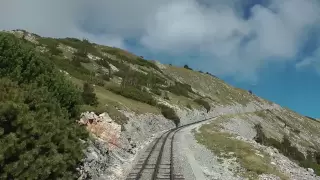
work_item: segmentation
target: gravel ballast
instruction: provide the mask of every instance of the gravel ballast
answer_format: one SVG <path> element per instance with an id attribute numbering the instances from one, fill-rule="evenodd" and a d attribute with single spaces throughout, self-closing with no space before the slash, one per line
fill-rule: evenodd
<path id="1" fill-rule="evenodd" d="M 198 144 L 193 135 L 192 130 L 202 125 L 196 124 L 183 129 L 177 133 L 175 137 L 174 151 L 174 161 L 176 170 L 182 174 L 183 174 L 186 180 L 197 180 L 201 179 L 206 180 L 241 180 L 241 177 L 237 177 L 225 166 L 218 161 L 218 157 L 214 155 L 211 151 L 207 149 L 202 145 Z"/>

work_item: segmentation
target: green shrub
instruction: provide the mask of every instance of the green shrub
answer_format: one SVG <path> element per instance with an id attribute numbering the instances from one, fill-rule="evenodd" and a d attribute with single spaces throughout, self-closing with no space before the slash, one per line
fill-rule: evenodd
<path id="1" fill-rule="evenodd" d="M 104 80 L 100 77 L 92 77 L 87 81 L 91 84 L 97 85 L 103 87 L 105 86 L 105 84 Z"/>
<path id="2" fill-rule="evenodd" d="M 161 69 L 156 65 L 150 61 L 143 59 L 143 57 L 130 58 L 127 56 L 122 54 L 120 50 L 114 49 L 103 49 L 102 51 L 116 56 L 117 58 L 132 64 L 136 64 L 142 66 L 152 68 L 161 72 Z"/>
<path id="3" fill-rule="evenodd" d="M 73 61 L 76 66 L 82 66 L 81 63 L 90 63 L 91 62 L 89 58 L 77 57 L 79 56 L 73 56 L 72 59 L 72 63 Z"/>
<path id="4" fill-rule="evenodd" d="M 150 61 L 146 60 L 142 58 L 138 58 L 132 63 L 137 64 L 141 66 L 152 68 L 161 72 L 161 69 L 155 64 Z"/>
<path id="5" fill-rule="evenodd" d="M 194 70 L 188 66 L 189 65 L 184 65 L 184 68 L 190 70 Z"/>
<path id="6" fill-rule="evenodd" d="M 166 89 L 174 94 L 183 96 L 187 97 L 191 97 L 189 95 L 189 92 L 193 92 L 193 91 L 190 85 L 181 83 L 180 82 L 176 82 L 175 85 L 167 87 L 168 88 Z"/>
<path id="7" fill-rule="evenodd" d="M 133 86 L 137 88 L 144 86 L 152 88 L 156 87 L 157 84 L 163 83 L 162 79 L 154 75 L 153 73 L 145 74 L 141 72 L 133 70 L 132 69 L 128 67 L 127 69 L 121 70 L 113 74 L 119 77 L 123 78 L 122 83 L 123 86 Z"/>
<path id="8" fill-rule="evenodd" d="M 111 78 L 109 74 L 103 74 L 100 76 L 103 80 L 107 81 L 110 81 Z"/>
<path id="9" fill-rule="evenodd" d="M 196 99 L 193 101 L 204 107 L 207 111 L 208 112 L 209 112 L 211 108 L 210 104 L 206 101 L 202 99 Z"/>
<path id="10" fill-rule="evenodd" d="M 193 109 L 191 105 L 189 104 L 188 103 L 186 107 L 191 110 Z"/>
<path id="11" fill-rule="evenodd" d="M 23 41 L 10 34 L 0 33 L 0 126 L 0 179 L 76 179 L 78 175 L 76 169 L 84 156 L 83 151 L 85 147 L 78 138 L 85 139 L 89 136 L 85 129 L 80 127 L 76 123 L 75 119 L 79 114 L 79 105 L 81 105 L 81 93 L 68 81 L 64 77 L 54 66 L 52 62 L 35 52 L 34 47 L 31 43 Z"/>
<path id="12" fill-rule="evenodd" d="M 72 76 L 78 79 L 89 82 L 92 84 L 98 85 L 100 86 L 104 86 L 104 84 L 103 77 L 95 77 L 93 72 L 83 67 L 79 61 L 70 61 L 67 59 L 62 58 L 54 56 L 53 58 L 52 56 L 52 62 L 61 69 L 67 72 Z"/>
<path id="13" fill-rule="evenodd" d="M 108 69 L 110 68 L 110 66 L 108 60 L 104 59 L 102 59 L 100 60 L 95 61 L 98 62 L 96 63 Z"/>
<path id="14" fill-rule="evenodd" d="M 151 92 L 157 95 L 161 96 L 162 94 L 161 90 L 160 90 L 157 88 L 153 88 L 152 87 Z"/>
<path id="15" fill-rule="evenodd" d="M 111 64 L 118 68 L 119 70 L 118 72 L 114 73 L 114 75 L 122 78 L 128 77 L 132 80 L 129 81 L 133 81 L 141 86 L 149 86 L 147 87 L 153 86 L 157 84 L 165 84 L 166 80 L 165 79 L 161 77 L 156 75 L 155 73 L 149 72 L 148 74 L 144 74 L 144 73 L 138 71 L 132 70 L 129 66 L 122 62 L 106 58 L 103 60 L 98 61 L 98 64 L 108 68 L 109 64 Z M 129 63 L 137 64 L 138 63 L 132 62 Z"/>
<path id="16" fill-rule="evenodd" d="M 216 78 L 216 76 L 208 72 L 205 73 L 207 74 L 215 78 Z"/>
<path id="17" fill-rule="evenodd" d="M 82 40 L 74 38 L 65 38 L 63 39 L 55 39 L 59 42 L 63 44 L 74 48 L 78 50 L 80 49 L 84 50 L 88 53 L 90 53 L 95 56 L 101 57 L 102 56 L 101 54 L 95 46 L 87 40 L 85 39 Z"/>
<path id="18" fill-rule="evenodd" d="M 271 138 L 267 138 L 263 132 L 261 124 L 256 124 L 255 127 L 257 133 L 255 137 L 255 141 L 263 145 L 270 146 L 271 146 L 279 150 L 280 154 L 281 153 L 292 160 L 296 161 L 300 166 L 307 168 L 311 168 L 316 171 L 314 172 L 318 175 L 320 175 L 320 161 L 317 161 L 317 158 L 320 158 L 319 153 L 320 155 L 320 152 L 316 152 L 312 153 L 309 150 L 307 157 L 305 157 L 303 153 L 298 150 L 299 149 L 294 146 L 292 146 L 290 141 L 288 137 L 284 136 L 282 141 L 280 142 L 275 139 Z"/>
<path id="19" fill-rule="evenodd" d="M 39 43 L 45 45 L 46 47 L 47 49 L 48 47 L 49 52 L 54 55 L 61 55 L 63 53 L 62 50 L 58 49 L 59 42 L 53 38 L 44 38 L 42 37 L 37 39 Z"/>
<path id="20" fill-rule="evenodd" d="M 84 63 L 89 63 L 91 62 L 89 58 L 87 56 L 87 51 L 84 49 L 78 49 L 73 55 L 72 60 L 75 61 L 79 62 L 79 63 L 83 62 Z"/>
<path id="21" fill-rule="evenodd" d="M 112 64 L 113 65 L 121 71 L 125 71 L 124 72 L 129 69 L 129 66 L 125 64 L 122 62 L 116 60 L 108 59 L 110 58 L 105 58 L 102 60 L 98 61 L 99 64 L 107 68 L 109 67 L 107 66 L 110 64 Z M 109 63 L 108 65 L 107 64 L 108 63 Z M 121 77 L 120 75 L 119 77 Z"/>
<path id="22" fill-rule="evenodd" d="M 161 104 L 160 106 L 159 104 L 159 106 L 161 110 L 161 112 L 165 118 L 169 119 L 174 121 L 174 122 L 177 127 L 180 123 L 180 119 L 176 113 L 175 110 L 170 107 Z"/>
<path id="23" fill-rule="evenodd" d="M 152 95 L 146 92 L 144 92 L 134 87 L 130 86 L 123 88 L 115 86 L 111 86 L 113 87 L 108 87 L 109 90 L 115 93 L 131 99 L 135 100 L 151 105 L 156 105 L 156 101 L 152 96 Z"/>
<path id="24" fill-rule="evenodd" d="M 52 62 L 61 69 L 67 72 L 72 76 L 78 79 L 80 79 L 84 81 L 89 81 L 92 76 L 92 72 L 82 66 L 81 63 L 77 64 L 76 62 L 70 61 L 67 59 L 65 59 L 57 57 L 53 57 Z"/>
<path id="25" fill-rule="evenodd" d="M 170 100 L 168 93 L 169 92 L 165 92 L 164 99 L 169 100 Z"/>
<path id="26" fill-rule="evenodd" d="M 101 51 L 112 55 L 115 55 L 119 53 L 119 50 L 113 48 L 111 49 L 101 49 Z"/>
<path id="27" fill-rule="evenodd" d="M 83 84 L 83 88 L 82 97 L 84 101 L 84 103 L 89 105 L 96 106 L 98 104 L 98 100 L 94 91 L 94 89 L 92 85 L 86 82 L 86 83 Z"/>

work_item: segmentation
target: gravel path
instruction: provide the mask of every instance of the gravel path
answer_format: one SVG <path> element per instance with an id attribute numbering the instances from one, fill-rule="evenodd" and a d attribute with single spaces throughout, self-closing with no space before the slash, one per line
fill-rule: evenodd
<path id="1" fill-rule="evenodd" d="M 175 139 L 174 150 L 175 154 L 174 156 L 175 170 L 183 174 L 186 180 L 238 180 L 243 178 L 236 177 L 232 172 L 228 170 L 227 166 L 225 166 L 219 163 L 218 159 L 212 152 L 208 150 L 203 146 L 197 143 L 191 130 L 195 128 L 200 127 L 203 123 L 201 124 L 197 124 L 183 129 L 175 135 Z"/>

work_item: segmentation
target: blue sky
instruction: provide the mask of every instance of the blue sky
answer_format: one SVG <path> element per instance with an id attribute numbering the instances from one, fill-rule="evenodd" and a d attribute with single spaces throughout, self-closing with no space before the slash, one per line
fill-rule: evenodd
<path id="1" fill-rule="evenodd" d="M 159 1 L 141 0 L 130 1 L 126 0 L 95 0 L 91 1 L 81 0 L 28 0 L 1 0 L 0 5 L 0 29 L 25 29 L 43 36 L 87 38 L 96 43 L 120 47 L 150 59 L 182 66 L 187 64 L 197 70 L 208 71 L 216 75 L 232 85 L 246 89 L 252 89 L 254 93 L 305 115 L 320 117 L 318 102 L 320 98 L 320 86 L 318 82 L 320 77 L 320 2 L 316 0 L 178 0 L 163 0 Z"/>

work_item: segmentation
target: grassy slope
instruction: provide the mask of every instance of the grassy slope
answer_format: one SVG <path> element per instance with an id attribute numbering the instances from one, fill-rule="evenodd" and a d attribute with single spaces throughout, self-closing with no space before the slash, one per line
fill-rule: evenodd
<path id="1" fill-rule="evenodd" d="M 257 150 L 248 143 L 233 138 L 233 135 L 229 134 L 230 133 L 219 132 L 220 127 L 216 123 L 213 123 L 202 126 L 199 130 L 200 131 L 195 133 L 196 138 L 199 143 L 205 145 L 208 149 L 212 150 L 215 154 L 224 159 L 237 158 L 238 163 L 247 171 L 237 171 L 241 176 L 246 177 L 250 179 L 257 179 L 259 174 L 274 174 L 278 176 L 282 179 L 289 179 L 275 168 L 277 167 L 270 164 L 271 162 L 270 157 L 266 154 L 262 152 L 257 153 Z M 223 120 L 223 117 L 222 117 L 216 121 Z"/>
<path id="2" fill-rule="evenodd" d="M 170 98 L 170 103 L 183 107 L 189 106 L 196 108 L 200 107 L 192 100 L 203 97 L 206 101 L 218 104 L 232 104 L 236 102 L 244 105 L 255 99 L 246 92 L 246 91 L 229 86 L 219 79 L 210 75 L 178 67 L 168 66 L 165 65 L 163 72 L 159 71 L 158 67 L 154 67 L 154 63 L 150 61 L 144 61 L 138 56 L 126 51 L 117 48 L 93 44 L 89 42 L 71 38 L 59 39 L 36 37 L 37 41 L 39 42 L 39 46 L 44 46 L 51 52 L 56 52 L 58 48 L 62 53 L 58 55 L 60 59 L 64 57 L 70 60 L 74 51 L 85 47 L 89 53 L 100 58 L 110 58 L 116 61 L 110 61 L 108 62 L 119 64 L 125 64 L 130 65 L 136 69 L 143 72 L 153 72 L 158 78 L 165 78 L 166 82 L 163 86 L 168 86 L 168 83 L 174 83 L 174 81 L 182 82 L 191 85 L 193 89 L 195 89 L 196 93 L 189 93 L 190 97 L 181 96 L 175 94 L 169 93 Z M 139 112 L 156 112 L 157 110 L 148 106 L 145 106 L 138 103 L 141 107 L 137 110 L 128 102 L 124 102 L 119 96 L 115 96 L 112 92 L 104 90 L 100 88 L 96 88 L 98 96 L 103 103 L 112 101 L 124 103 L 129 108 Z M 93 60 L 88 63 L 81 63 L 81 67 L 72 68 L 72 66 L 65 70 L 72 76 L 77 79 L 72 81 L 85 81 L 89 79 L 91 75 L 83 75 L 85 70 L 91 72 L 96 71 L 98 64 Z M 60 61 L 60 67 L 64 68 L 66 65 Z M 109 84 L 105 80 L 104 83 Z"/>
<path id="3" fill-rule="evenodd" d="M 183 68 L 166 65 L 162 65 L 162 70 L 154 68 L 155 63 L 143 60 L 138 56 L 124 50 L 117 48 L 94 44 L 89 42 L 71 38 L 60 39 L 46 38 L 33 34 L 34 37 L 38 43 L 38 47 L 44 47 L 50 52 L 46 55 L 50 56 L 59 49 L 61 53 L 54 56 L 53 60 L 59 68 L 68 72 L 69 73 L 68 78 L 70 79 L 81 88 L 83 83 L 83 82 L 95 77 L 97 66 L 99 66 L 95 60 L 92 60 L 88 63 L 81 63 L 81 67 L 77 67 L 70 63 L 73 53 L 82 47 L 87 48 L 88 53 L 103 59 L 109 58 L 108 62 L 119 68 L 124 64 L 130 65 L 129 64 L 140 71 L 148 73 L 149 72 L 153 72 L 155 76 L 162 79 L 165 78 L 165 84 L 159 84 L 165 88 L 176 81 L 190 85 L 195 91 L 195 93 L 188 92 L 190 97 L 175 94 L 165 89 L 157 87 L 162 93 L 162 94 L 166 92 L 170 98 L 166 101 L 181 107 L 191 106 L 193 108 L 201 108 L 198 104 L 194 102 L 194 99 L 199 98 L 203 98 L 209 102 L 212 102 L 216 104 L 230 104 L 239 103 L 245 105 L 251 101 L 262 102 L 267 102 L 267 101 L 250 94 L 244 90 L 230 86 L 218 78 L 209 74 L 199 72 Z M 144 113 L 146 112 L 159 113 L 159 108 L 141 102 L 127 98 L 109 91 L 107 87 L 117 85 L 118 82 L 102 80 L 105 86 L 95 86 L 96 93 L 100 101 L 101 105 L 108 104 L 121 107 L 126 107 L 139 113 Z M 306 128 L 313 129 L 312 131 L 315 131 L 312 125 L 305 123 Z M 297 119 L 299 119 L 297 114 L 289 113 Z M 159 96 L 153 93 L 156 97 L 165 99 L 163 95 Z M 21 33 L 15 31 L 15 34 L 21 37 Z M 120 79 L 118 77 L 112 79 Z"/>
<path id="4" fill-rule="evenodd" d="M 260 173 L 269 171 L 270 173 L 283 176 L 269 167 L 265 167 L 270 161 L 267 156 L 263 158 L 252 153 L 252 147 L 243 141 L 229 138 L 235 136 L 232 134 L 219 132 L 224 128 L 224 123 L 235 123 L 234 128 L 236 128 L 238 122 L 241 122 L 241 126 L 246 127 L 246 128 L 238 128 L 243 129 L 241 133 L 245 133 L 249 130 L 247 128 L 252 128 L 256 124 L 261 123 L 264 132 L 267 137 L 273 138 L 280 142 L 281 142 L 284 136 L 287 135 L 293 146 L 297 147 L 300 152 L 306 153 L 307 150 L 318 151 L 320 150 L 319 144 L 320 138 L 319 130 L 320 128 L 320 122 L 311 119 L 300 115 L 292 111 L 285 109 L 278 110 L 266 110 L 254 112 L 221 117 L 208 125 L 205 125 L 200 128 L 200 132 L 196 133 L 196 137 L 198 141 L 222 157 L 225 153 L 234 152 L 233 156 L 237 157 L 241 165 L 245 168 L 256 173 L 252 174 L 242 174 L 245 176 L 250 176 L 255 177 Z M 263 172 L 262 169 L 268 170 Z"/>
<path id="5" fill-rule="evenodd" d="M 211 101 L 216 103 L 225 105 L 230 104 L 238 103 L 244 105 L 252 101 L 257 100 L 254 96 L 250 95 L 247 91 L 237 88 L 232 87 L 216 77 L 211 76 L 211 75 L 190 70 L 184 68 L 171 66 L 166 66 L 168 67 L 164 70 L 166 74 L 168 74 L 176 79 L 192 86 L 196 90 L 200 92 L 200 94 L 210 98 Z"/>

